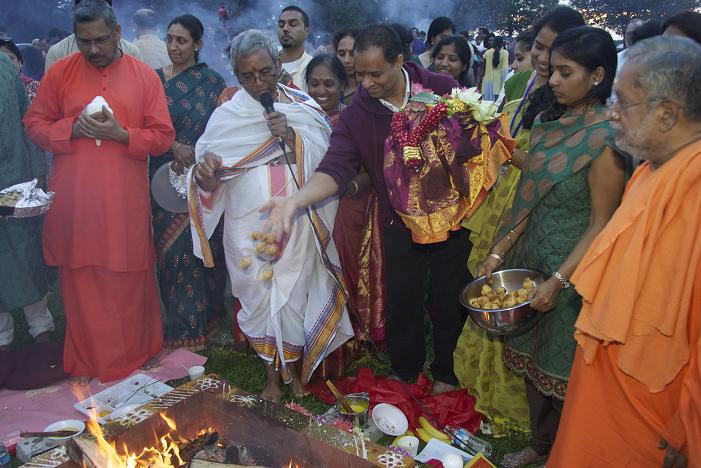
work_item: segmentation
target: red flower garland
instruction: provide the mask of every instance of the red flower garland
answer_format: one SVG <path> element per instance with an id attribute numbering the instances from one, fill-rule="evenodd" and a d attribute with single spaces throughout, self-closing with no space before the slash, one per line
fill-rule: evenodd
<path id="1" fill-rule="evenodd" d="M 413 171 L 418 172 L 423 164 L 424 161 L 421 149 L 421 143 L 431 131 L 435 129 L 442 118 L 446 116 L 448 111 L 448 106 L 443 101 L 430 108 L 423 120 L 417 124 L 412 132 L 409 131 L 409 119 L 405 111 L 395 113 L 392 118 L 391 127 L 392 137 L 398 149 L 402 154 L 405 165 Z"/>

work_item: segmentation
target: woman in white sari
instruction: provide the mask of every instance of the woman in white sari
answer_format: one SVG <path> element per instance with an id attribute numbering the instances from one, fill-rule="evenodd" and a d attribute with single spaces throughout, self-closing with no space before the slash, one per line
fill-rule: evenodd
<path id="1" fill-rule="evenodd" d="M 330 128 L 326 115 L 310 97 L 299 91 L 277 84 L 275 79 L 280 67 L 275 43 L 263 31 L 249 30 L 234 38 L 231 49 L 231 61 L 243 89 L 214 112 L 196 147 L 197 165 L 190 171 L 188 196 L 195 254 L 211 265 L 207 242 L 220 218 L 224 215 L 224 246 L 233 294 L 241 301 L 242 309 L 238 316 L 239 326 L 256 352 L 266 363 L 268 382 L 262 396 L 279 402 L 281 395 L 280 374 L 296 396 L 304 395 L 303 388 L 322 359 L 353 335 L 339 278 L 338 256 L 330 237 L 337 205 L 336 199 L 328 200 L 311 213 L 321 241 L 316 238 L 305 212 L 300 212 L 298 222 L 275 259 L 265 258 L 256 252 L 257 242 L 250 235 L 262 229 L 267 217 L 258 211 L 271 197 L 291 194 L 297 190 L 292 172 L 301 186 L 311 176 L 324 155 L 329 142 Z M 275 98 L 275 111 L 266 114 L 260 104 L 260 96 L 267 92 Z M 285 142 L 289 166 L 280 147 L 280 140 Z M 321 253 L 323 248 L 328 254 L 325 262 Z M 301 361 L 301 378 L 296 364 Z"/>

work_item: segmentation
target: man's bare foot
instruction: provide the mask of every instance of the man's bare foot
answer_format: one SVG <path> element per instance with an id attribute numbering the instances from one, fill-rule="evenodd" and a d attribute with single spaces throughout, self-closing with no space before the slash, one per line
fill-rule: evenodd
<path id="1" fill-rule="evenodd" d="M 72 376 L 70 379 L 71 384 L 74 386 L 85 386 L 89 385 L 92 380 L 92 378 L 87 376 Z"/>
<path id="2" fill-rule="evenodd" d="M 160 361 L 155 357 L 153 357 L 141 366 L 141 369 L 146 370 L 152 370 L 160 366 Z"/>
<path id="3" fill-rule="evenodd" d="M 289 369 L 291 377 L 291 381 L 289 383 L 290 388 L 295 398 L 300 399 L 305 397 L 309 395 L 309 392 L 306 391 L 299 375 L 298 368 L 297 364 L 290 364 Z"/>
<path id="4" fill-rule="evenodd" d="M 443 393 L 449 392 L 457 389 L 457 386 L 443 382 L 441 382 L 436 380 L 433 384 L 432 391 L 432 395 L 437 395 Z"/>
<path id="5" fill-rule="evenodd" d="M 40 333 L 35 337 L 34 338 L 35 343 L 40 343 L 49 342 L 51 339 L 51 335 L 49 331 L 45 331 L 45 332 Z"/>
<path id="6" fill-rule="evenodd" d="M 267 380 L 265 389 L 261 393 L 261 398 L 277 403 L 281 402 L 282 390 L 280 386 L 280 375 L 276 370 L 274 365 L 268 364 L 266 367 L 266 372 Z"/>

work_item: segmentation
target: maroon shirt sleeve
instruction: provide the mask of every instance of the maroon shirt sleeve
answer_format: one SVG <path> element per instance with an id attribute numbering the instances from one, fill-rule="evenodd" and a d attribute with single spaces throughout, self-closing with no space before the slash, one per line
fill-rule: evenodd
<path id="1" fill-rule="evenodd" d="M 339 188 L 339 193 L 343 191 L 357 173 L 361 163 L 361 158 L 360 153 L 351 134 L 350 129 L 344 117 L 347 117 L 347 113 L 342 113 L 331 134 L 329 147 L 324 157 L 316 170 L 318 172 L 324 173 L 333 178 Z"/>

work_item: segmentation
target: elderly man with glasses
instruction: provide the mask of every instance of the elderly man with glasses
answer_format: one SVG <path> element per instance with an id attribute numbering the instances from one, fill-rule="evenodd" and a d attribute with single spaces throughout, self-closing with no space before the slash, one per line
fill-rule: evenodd
<path id="1" fill-rule="evenodd" d="M 296 228 L 282 244 L 275 243 L 273 234 L 260 233 L 267 218 L 258 211 L 274 196 L 294 194 L 312 175 L 325 153 L 329 142 L 330 128 L 327 116 L 311 97 L 300 91 L 278 84 L 276 80 L 282 66 L 278 49 L 272 38 L 259 30 L 247 30 L 232 41 L 230 56 L 235 73 L 243 88 L 213 113 L 205 132 L 196 145 L 197 164 L 190 170 L 188 195 L 194 251 L 209 266 L 214 265 L 207 241 L 223 215 L 224 219 L 224 246 L 233 295 L 241 301 L 242 309 L 238 314 L 239 326 L 258 355 L 266 363 L 267 385 L 261 396 L 274 401 L 281 401 L 280 375 L 297 398 L 304 394 L 303 388 L 322 359 L 353 335 L 348 317 L 339 272 L 338 256 L 330 237 L 337 205 L 335 200 L 320 204 L 307 214 L 300 209 Z M 274 110 L 262 108 L 266 96 L 273 101 Z"/>
<path id="2" fill-rule="evenodd" d="M 644 161 L 632 176 L 620 207 L 593 243 L 571 279 L 584 301 L 575 329 L 578 345 L 560 425 L 548 466 L 559 467 L 611 466 L 666 467 L 701 467 L 701 241 L 701 80 L 701 47 L 687 38 L 658 37 L 644 40 L 631 47 L 616 83 L 618 98 L 609 111 L 617 131 L 616 146 Z"/>

